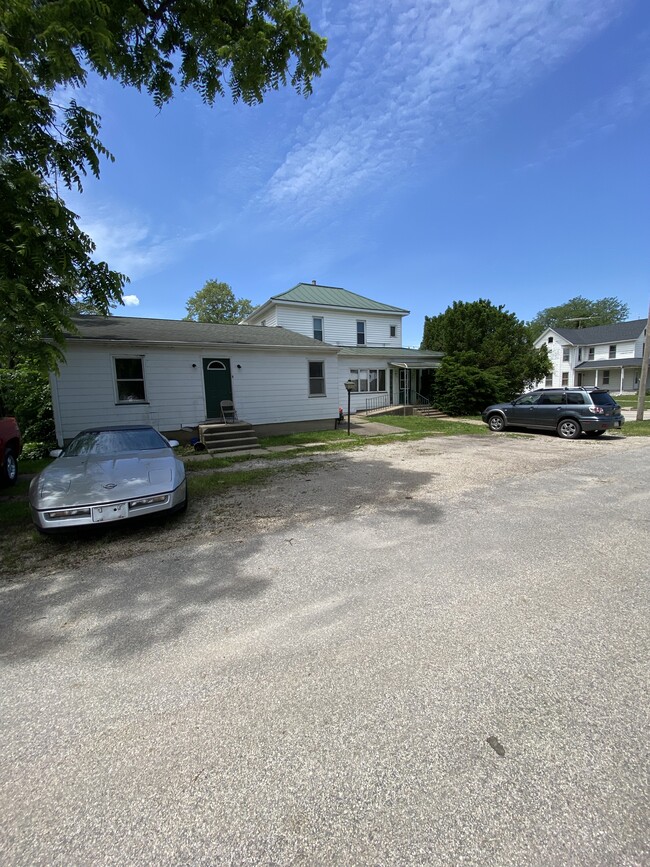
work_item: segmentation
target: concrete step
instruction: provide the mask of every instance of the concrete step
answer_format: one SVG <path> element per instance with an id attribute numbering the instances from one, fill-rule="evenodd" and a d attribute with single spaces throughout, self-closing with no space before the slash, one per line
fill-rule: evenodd
<path id="1" fill-rule="evenodd" d="M 226 423 L 208 423 L 199 425 L 199 438 L 208 451 L 212 453 L 219 452 L 246 451 L 259 448 L 259 443 L 252 425 L 246 422 Z"/>

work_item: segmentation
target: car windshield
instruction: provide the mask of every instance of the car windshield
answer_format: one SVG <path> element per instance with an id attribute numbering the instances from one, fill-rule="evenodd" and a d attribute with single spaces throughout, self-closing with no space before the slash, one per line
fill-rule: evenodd
<path id="1" fill-rule="evenodd" d="M 85 431 L 77 435 L 63 451 L 62 456 L 105 455 L 118 454 L 126 452 L 165 448 L 169 445 L 155 429 L 125 429 L 123 430 L 107 430 Z"/>
<path id="2" fill-rule="evenodd" d="M 603 406 L 613 406 L 617 404 L 608 392 L 592 392 L 591 397 L 593 401 L 596 405 Z"/>

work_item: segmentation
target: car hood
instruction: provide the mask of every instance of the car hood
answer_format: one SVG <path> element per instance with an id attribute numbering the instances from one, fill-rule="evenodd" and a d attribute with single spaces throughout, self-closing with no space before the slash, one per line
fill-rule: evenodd
<path id="1" fill-rule="evenodd" d="M 59 457 L 34 479 L 30 488 L 30 501 L 35 508 L 55 508 L 111 502 L 169 492 L 174 489 L 182 482 L 184 471 L 182 462 L 165 449 L 114 456 L 97 456 Z"/>

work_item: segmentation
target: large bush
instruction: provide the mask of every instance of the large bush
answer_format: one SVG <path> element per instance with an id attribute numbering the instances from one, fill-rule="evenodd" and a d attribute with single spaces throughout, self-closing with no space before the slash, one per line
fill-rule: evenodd
<path id="1" fill-rule="evenodd" d="M 51 395 L 48 377 L 35 366 L 24 361 L 12 369 L 0 368 L 0 393 L 7 411 L 17 417 L 24 443 L 43 443 L 45 447 L 54 446 L 56 442 Z"/>

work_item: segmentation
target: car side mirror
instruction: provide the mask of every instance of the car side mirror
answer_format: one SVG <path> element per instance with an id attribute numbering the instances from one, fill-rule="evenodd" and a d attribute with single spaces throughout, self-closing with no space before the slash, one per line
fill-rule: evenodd
<path id="1" fill-rule="evenodd" d="M 63 450 L 61 449 L 52 449 L 54 450 L 50 450 L 49 455 L 53 458 L 57 458 L 61 455 Z"/>
<path id="2" fill-rule="evenodd" d="M 175 448 L 179 446 L 179 441 L 177 440 L 171 439 L 173 440 L 168 440 L 169 445 L 171 448 Z"/>

